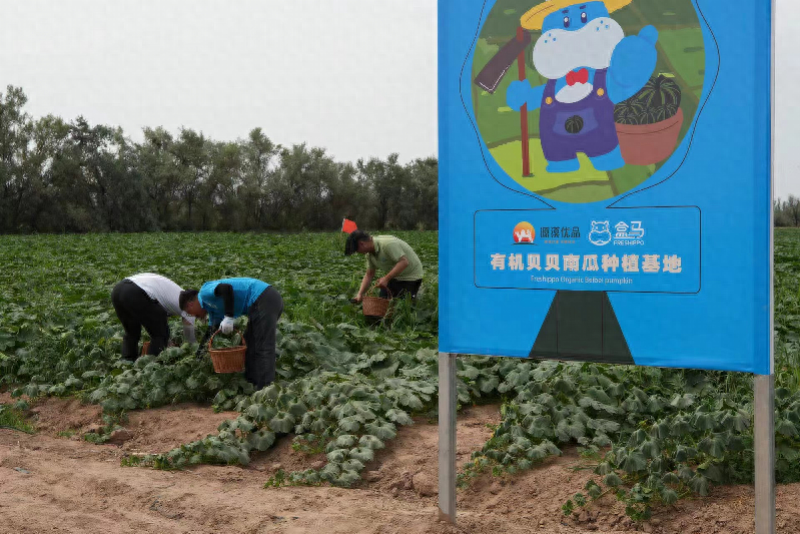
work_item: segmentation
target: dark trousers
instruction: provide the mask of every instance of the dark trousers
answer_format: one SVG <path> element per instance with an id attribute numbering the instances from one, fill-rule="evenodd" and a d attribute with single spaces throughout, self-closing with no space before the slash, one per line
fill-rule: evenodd
<path id="1" fill-rule="evenodd" d="M 151 337 L 148 354 L 157 355 L 166 348 L 170 335 L 167 312 L 158 302 L 150 298 L 146 292 L 130 280 L 123 280 L 114 287 L 111 295 L 112 303 L 125 331 L 123 338 L 122 353 L 123 358 L 130 361 L 135 361 L 139 356 L 138 346 L 143 326 Z"/>
<path id="2" fill-rule="evenodd" d="M 283 312 L 283 303 L 281 295 L 274 287 L 270 286 L 262 293 L 248 311 L 249 322 L 245 335 L 245 340 L 247 347 L 245 366 L 245 378 L 259 390 L 271 384 L 275 379 L 276 357 L 276 341 L 277 323 Z"/>
<path id="3" fill-rule="evenodd" d="M 391 295 L 392 298 L 401 298 L 409 294 L 414 302 L 415 301 L 423 280 L 407 281 L 400 281 L 396 279 L 392 279 L 388 285 L 389 292 L 382 288 L 379 295 L 383 298 L 387 298 Z"/>

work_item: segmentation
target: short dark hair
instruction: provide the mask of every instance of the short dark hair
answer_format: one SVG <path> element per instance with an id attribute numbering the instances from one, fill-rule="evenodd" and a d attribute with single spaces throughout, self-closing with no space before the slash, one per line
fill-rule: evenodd
<path id="1" fill-rule="evenodd" d="M 198 297 L 199 291 L 194 289 L 181 291 L 179 298 L 179 306 L 181 311 L 185 311 L 187 305 Z"/>
<path id="2" fill-rule="evenodd" d="M 345 247 L 345 255 L 350 256 L 358 251 L 358 244 L 363 241 L 369 241 L 373 238 L 367 233 L 359 230 L 354 230 L 348 237 Z"/>

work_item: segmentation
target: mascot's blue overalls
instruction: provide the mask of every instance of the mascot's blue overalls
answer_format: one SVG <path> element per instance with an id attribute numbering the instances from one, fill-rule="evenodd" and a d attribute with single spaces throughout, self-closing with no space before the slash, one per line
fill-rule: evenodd
<path id="1" fill-rule="evenodd" d="M 542 148 L 548 163 L 547 172 L 570 172 L 580 169 L 577 153 L 587 154 L 596 170 L 609 171 L 624 166 L 614 122 L 614 105 L 637 93 L 647 82 L 654 70 L 657 57 L 655 46 L 659 32 L 652 26 L 643 27 L 638 36 L 624 36 L 621 26 L 610 17 L 610 12 L 625 6 L 632 0 L 607 0 L 573 4 L 574 0 L 549 0 L 536 6 L 521 19 L 523 27 L 530 30 L 541 29 L 542 34 L 534 46 L 533 59 L 537 72 L 549 80 L 545 85 L 533 87 L 526 81 L 513 81 L 507 92 L 508 106 L 517 111 L 526 103 L 529 110 L 540 108 L 540 133 Z"/>

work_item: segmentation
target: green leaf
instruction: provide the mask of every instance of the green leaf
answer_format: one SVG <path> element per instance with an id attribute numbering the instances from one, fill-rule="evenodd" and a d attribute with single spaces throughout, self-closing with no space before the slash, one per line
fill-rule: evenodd
<path id="1" fill-rule="evenodd" d="M 261 423 L 265 422 L 273 418 L 277 412 L 274 408 L 269 408 L 262 404 L 252 404 L 244 412 L 247 417 L 256 422 Z"/>
<path id="2" fill-rule="evenodd" d="M 724 415 L 721 423 L 726 429 L 738 432 L 744 432 L 750 428 L 750 415 L 741 410 L 733 411 L 728 412 Z"/>
<path id="3" fill-rule="evenodd" d="M 588 421 L 586 425 L 588 428 L 599 431 L 605 434 L 614 433 L 618 431 L 620 427 L 620 424 L 614 421 L 607 420 L 601 419 L 593 419 Z"/>
<path id="4" fill-rule="evenodd" d="M 604 477 L 604 484 L 610 487 L 617 487 L 622 485 L 623 483 L 622 479 L 613 471 Z"/>
<path id="5" fill-rule="evenodd" d="M 671 425 L 671 435 L 678 438 L 681 438 L 691 434 L 693 430 L 692 426 L 686 418 L 681 416 L 677 416 L 673 418 Z"/>
<path id="6" fill-rule="evenodd" d="M 678 462 L 686 462 L 693 458 L 697 455 L 697 451 L 692 448 L 680 445 L 676 446 L 675 461 Z"/>
<path id="7" fill-rule="evenodd" d="M 612 472 L 612 468 L 608 462 L 600 462 L 596 468 L 595 467 L 594 473 L 598 475 L 606 475 Z"/>
<path id="8" fill-rule="evenodd" d="M 702 431 L 714 430 L 716 423 L 713 418 L 712 414 L 706 413 L 698 413 L 694 416 L 692 424 L 695 428 Z"/>
<path id="9" fill-rule="evenodd" d="M 664 474 L 662 478 L 662 482 L 665 484 L 674 484 L 676 485 L 680 483 L 680 479 L 679 478 L 676 474 L 669 472 Z"/>
<path id="10" fill-rule="evenodd" d="M 630 474 L 645 470 L 647 466 L 646 460 L 642 453 L 637 451 L 633 451 L 625 457 L 624 461 L 621 463 L 620 468 Z"/>
<path id="11" fill-rule="evenodd" d="M 636 447 L 644 443 L 648 440 L 648 435 L 645 430 L 640 428 L 636 431 L 632 433 L 628 441 L 628 447 Z"/>
<path id="12" fill-rule="evenodd" d="M 703 452 L 715 458 L 722 459 L 726 452 L 725 441 L 719 436 L 714 437 L 707 437 L 700 441 L 698 448 Z"/>
<path id="13" fill-rule="evenodd" d="M 718 464 L 708 462 L 698 467 L 698 471 L 702 473 L 703 476 L 712 481 L 718 483 L 722 483 L 724 480 L 724 475 Z"/>
<path id="14" fill-rule="evenodd" d="M 287 433 L 291 432 L 295 425 L 295 421 L 293 416 L 285 412 L 279 412 L 269 422 L 269 426 L 272 431 L 280 433 Z"/>
<path id="15" fill-rule="evenodd" d="M 677 502 L 678 498 L 678 494 L 672 489 L 668 488 L 664 488 L 660 491 L 660 495 L 662 502 L 666 505 L 671 505 Z"/>
<path id="16" fill-rule="evenodd" d="M 346 432 L 358 432 L 361 427 L 362 422 L 358 416 L 352 416 L 340 420 L 339 425 L 340 429 Z"/>
<path id="17" fill-rule="evenodd" d="M 263 452 L 269 449 L 274 444 L 276 437 L 274 433 L 262 430 L 251 434 L 247 438 L 247 442 L 250 448 Z"/>
<path id="18" fill-rule="evenodd" d="M 685 409 L 693 405 L 695 401 L 695 396 L 691 394 L 685 394 L 681 395 L 675 395 L 670 404 L 674 407 L 680 409 Z"/>
<path id="19" fill-rule="evenodd" d="M 349 459 L 342 463 L 343 470 L 348 471 L 359 472 L 364 469 L 364 464 L 360 461 L 356 459 Z"/>
<path id="20" fill-rule="evenodd" d="M 413 425 L 413 420 L 405 411 L 396 409 L 392 409 L 386 412 L 386 418 L 389 420 L 401 425 Z"/>
<path id="21" fill-rule="evenodd" d="M 309 409 L 305 404 L 301 402 L 297 402 L 289 406 L 288 412 L 295 417 L 302 417 Z"/>
<path id="22" fill-rule="evenodd" d="M 353 435 L 349 435 L 345 434 L 346 435 L 340 435 L 334 442 L 336 447 L 340 449 L 350 448 L 358 441 L 357 437 Z"/>
<path id="23" fill-rule="evenodd" d="M 639 448 L 639 450 L 642 454 L 644 458 L 651 459 L 657 458 L 660 452 L 658 444 L 653 440 L 648 440 L 642 444 Z"/>
<path id="24" fill-rule="evenodd" d="M 244 417 L 240 416 L 235 421 L 237 427 L 240 431 L 244 433 L 250 432 L 256 427 L 253 423 Z"/>
<path id="25" fill-rule="evenodd" d="M 689 486 L 693 492 L 697 493 L 701 496 L 708 496 L 708 479 L 700 474 L 698 474 L 689 481 Z"/>
<path id="26" fill-rule="evenodd" d="M 393 439 L 396 435 L 396 430 L 393 424 L 387 422 L 379 423 L 381 422 L 376 422 L 365 425 L 365 429 L 369 434 L 373 435 L 382 440 L 388 440 Z"/>
<path id="27" fill-rule="evenodd" d="M 355 448 L 350 451 L 350 457 L 360 461 L 363 463 L 366 463 L 373 460 L 374 456 L 374 452 L 371 448 L 360 447 L 359 448 Z"/>
<path id="28" fill-rule="evenodd" d="M 798 436 L 798 431 L 796 427 L 793 423 L 786 419 L 779 419 L 776 424 L 776 428 L 775 429 L 778 434 L 789 437 L 793 437 Z"/>
<path id="29" fill-rule="evenodd" d="M 695 476 L 695 472 L 687 465 L 681 465 L 678 469 L 678 476 L 682 481 L 687 482 L 691 480 Z"/>
<path id="30" fill-rule="evenodd" d="M 365 435 L 360 438 L 359 443 L 360 448 L 368 448 L 374 450 L 381 449 L 385 447 L 384 442 L 374 436 L 370 435 Z"/>
<path id="31" fill-rule="evenodd" d="M 346 449 L 337 449 L 328 453 L 327 456 L 328 461 L 332 463 L 339 464 L 343 463 L 349 456 L 349 451 Z"/>

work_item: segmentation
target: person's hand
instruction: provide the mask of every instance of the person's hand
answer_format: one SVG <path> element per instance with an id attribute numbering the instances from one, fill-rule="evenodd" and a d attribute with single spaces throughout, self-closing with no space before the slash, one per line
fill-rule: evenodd
<path id="1" fill-rule="evenodd" d="M 390 280 L 388 277 L 382 277 L 377 280 L 376 285 L 381 288 L 388 289 L 388 287 Z"/>
<path id="2" fill-rule="evenodd" d="M 229 334 L 233 331 L 234 327 L 234 318 L 225 316 L 223 320 L 220 325 L 220 331 L 224 334 Z"/>
<path id="3" fill-rule="evenodd" d="M 351 299 L 351 302 L 354 304 L 358 304 L 362 303 L 363 299 L 363 295 L 359 293 L 355 297 Z"/>

